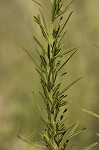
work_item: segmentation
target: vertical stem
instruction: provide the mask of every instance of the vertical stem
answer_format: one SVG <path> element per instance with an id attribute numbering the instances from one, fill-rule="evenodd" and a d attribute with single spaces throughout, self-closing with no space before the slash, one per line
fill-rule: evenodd
<path id="1" fill-rule="evenodd" d="M 53 89 L 55 82 L 54 84 L 55 80 L 54 70 L 55 68 L 55 60 L 54 56 L 55 58 L 54 54 L 55 48 L 54 43 L 54 39 L 53 32 L 55 28 L 55 22 L 53 18 L 54 16 L 54 14 L 52 14 L 52 20 L 50 33 L 49 38 L 49 42 L 51 43 L 48 43 L 48 48 L 50 44 L 49 52 L 50 50 L 49 54 L 50 52 L 50 57 L 49 61 L 48 65 L 49 64 L 48 68 L 49 72 L 48 75 L 50 84 L 49 82 L 50 86 L 51 84 L 49 91 L 49 95 L 51 103 L 52 102 L 50 107 L 50 111 L 52 108 L 52 105 L 54 100 L 53 97 Z M 55 118 L 55 111 L 53 108 L 53 112 L 51 110 L 51 116 L 50 115 L 51 121 L 50 119 L 50 124 L 52 124 L 54 129 L 54 133 L 50 136 L 53 136 L 51 137 L 54 149 L 55 150 L 59 150 L 59 148 L 56 143 L 54 138 L 54 134 L 56 134 L 56 122 L 54 118 Z M 54 2 L 53 3 L 53 7 L 55 7 L 55 5 L 56 1 Z"/>

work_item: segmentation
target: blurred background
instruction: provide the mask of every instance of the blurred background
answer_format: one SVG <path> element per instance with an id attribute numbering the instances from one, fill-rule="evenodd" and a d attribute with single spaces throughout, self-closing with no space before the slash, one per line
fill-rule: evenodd
<path id="1" fill-rule="evenodd" d="M 23 46 L 27 49 L 31 51 L 34 57 L 38 60 L 35 50 L 36 45 L 33 40 L 33 35 L 37 35 L 40 40 L 41 35 L 37 26 L 32 19 L 34 15 L 38 14 L 38 6 L 31 1 L 33 0 L 0 0 L 0 150 L 32 150 L 36 147 L 27 144 L 17 138 L 17 134 L 21 135 L 22 137 L 35 136 L 43 130 L 43 125 L 39 117 L 40 117 L 36 104 L 31 91 L 34 90 L 38 101 L 39 99 L 42 106 L 42 102 L 38 96 L 37 89 L 40 89 L 39 79 L 35 70 L 35 66 L 24 52 L 21 47 Z M 82 108 L 86 108 L 87 110 L 91 110 L 99 114 L 99 50 L 91 44 L 99 45 L 99 0 L 76 0 L 70 8 L 75 11 L 69 22 L 67 27 L 68 31 L 67 35 L 64 41 L 66 41 L 68 47 L 80 47 L 79 50 L 73 58 L 68 64 L 66 69 L 68 72 L 68 76 L 66 76 L 65 83 L 68 84 L 80 76 L 83 76 L 83 79 L 68 91 L 68 100 L 72 101 L 70 108 L 70 122 L 74 121 L 79 120 L 82 127 L 86 126 L 87 130 L 82 133 L 78 139 L 77 150 L 85 147 L 94 142 L 99 140 L 96 134 L 99 130 L 99 123 L 98 119 L 91 116 L 82 111 Z M 48 0 L 42 0 L 42 1 L 48 10 Z M 94 150 L 99 150 L 99 146 L 97 146 Z M 64 3 L 69 3 L 70 1 L 68 0 Z M 40 0 L 37 1 L 41 2 Z"/>

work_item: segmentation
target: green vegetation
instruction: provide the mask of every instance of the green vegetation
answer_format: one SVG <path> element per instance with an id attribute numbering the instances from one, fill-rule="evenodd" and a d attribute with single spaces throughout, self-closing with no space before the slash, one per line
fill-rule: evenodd
<path id="1" fill-rule="evenodd" d="M 22 45 L 29 50 L 35 60 L 39 65 L 39 59 L 34 49 L 39 47 L 35 46 L 35 42 L 31 36 L 36 34 L 36 38 L 42 43 L 43 39 L 40 33 L 40 31 L 36 23 L 33 23 L 33 15 L 38 14 L 39 9 L 40 7 L 36 4 L 35 4 L 30 0 L 15 0 L 13 1 L 0 1 L 0 138 L 0 150 L 15 150 L 19 149 L 24 150 L 31 150 L 40 149 L 33 146 L 26 144 L 17 138 L 17 134 L 23 137 L 29 137 L 38 135 L 44 129 L 44 125 L 40 119 L 39 116 L 41 113 L 38 112 L 35 100 L 34 100 L 31 92 L 33 88 L 33 90 L 42 110 L 42 116 L 45 113 L 46 115 L 43 102 L 40 96 L 36 90 L 41 91 L 41 87 L 39 83 L 38 77 L 34 65 L 25 54 L 21 48 Z M 66 121 L 66 125 L 76 121 L 79 120 L 82 127 L 86 126 L 87 129 L 85 131 L 74 138 L 73 137 L 71 142 L 76 140 L 75 149 L 80 149 L 89 145 L 95 141 L 99 141 L 98 136 L 96 136 L 97 131 L 99 131 L 99 125 L 98 121 L 95 117 L 91 117 L 85 114 L 82 110 L 82 108 L 86 108 L 87 110 L 91 110 L 99 115 L 99 108 L 98 104 L 99 96 L 99 53 L 97 49 L 91 45 L 94 43 L 99 44 L 99 20 L 98 13 L 99 15 L 98 0 L 92 0 L 88 1 L 85 0 L 81 1 L 75 1 L 71 6 L 71 10 L 74 10 L 73 15 L 67 25 L 67 29 L 66 37 L 65 35 L 63 41 L 68 43 L 63 47 L 71 49 L 76 46 L 80 47 L 78 51 L 65 67 L 60 71 L 58 76 L 62 76 L 61 75 L 65 69 L 68 73 L 62 77 L 63 82 L 61 87 L 61 91 L 63 89 L 78 77 L 83 75 L 83 79 L 79 82 L 73 87 L 66 91 L 67 96 L 68 95 L 67 99 L 71 103 L 68 107 L 66 114 L 69 113 L 69 117 Z M 50 10 L 51 5 L 48 5 L 48 0 L 38 0 L 41 4 L 47 8 L 47 10 Z M 50 19 L 48 13 L 42 10 L 48 24 L 50 23 Z M 71 2 L 68 0 L 63 2 L 65 7 Z M 66 18 L 69 13 L 70 9 L 64 15 L 63 22 Z M 67 59 L 68 55 L 62 58 L 64 59 L 63 62 Z M 92 149 L 98 150 L 99 148 L 98 146 Z M 64 114 L 64 119 L 66 116 Z"/>
<path id="2" fill-rule="evenodd" d="M 33 37 L 35 41 L 38 45 L 40 49 L 36 49 L 37 52 L 39 57 L 40 63 L 40 64 L 37 63 L 30 52 L 29 52 L 24 48 L 23 48 L 35 65 L 36 66 L 36 70 L 39 76 L 41 85 L 43 90 L 43 92 L 39 91 L 39 93 L 43 101 L 45 107 L 46 113 L 43 117 L 41 116 L 41 119 L 45 126 L 45 130 L 40 133 L 41 137 L 41 139 L 34 138 L 34 140 L 32 141 L 35 146 L 51 150 L 72 150 L 77 142 L 72 142 L 72 138 L 73 138 L 82 132 L 86 128 L 83 128 L 79 130 L 77 130 L 80 121 L 76 121 L 70 124 L 66 124 L 66 121 L 68 117 L 67 113 L 68 109 L 68 105 L 71 103 L 67 100 L 67 96 L 66 91 L 77 82 L 81 79 L 81 77 L 75 80 L 64 88 L 63 90 L 61 87 L 62 83 L 61 79 L 62 77 L 67 75 L 66 71 L 64 72 L 60 75 L 61 70 L 65 67 L 68 62 L 73 56 L 77 51 L 78 48 L 73 48 L 71 49 L 67 48 L 63 49 L 66 43 L 62 43 L 62 41 L 67 31 L 66 27 L 69 20 L 73 12 L 73 11 L 70 12 L 66 20 L 62 20 L 64 19 L 64 15 L 68 10 L 70 6 L 73 2 L 74 0 L 71 3 L 64 7 L 64 5 L 61 0 L 56 0 L 50 1 L 51 5 L 51 11 L 49 11 L 37 1 L 33 0 L 33 1 L 46 11 L 49 14 L 50 22 L 49 24 L 47 23 L 44 15 L 41 9 L 39 10 L 41 14 L 36 17 L 35 15 L 34 17 L 34 21 L 38 24 L 42 34 L 45 41 L 41 43 L 34 35 Z M 97 142 L 93 144 L 84 149 L 84 150 L 88 150 L 92 148 L 98 144 Z M 39 145 L 35 143 L 38 141 L 41 141 L 41 143 L 44 142 L 43 145 Z M 42 114 L 42 110 L 39 105 L 37 100 L 38 109 L 39 107 L 40 113 Z M 19 138 L 26 142 L 28 142 L 29 141 L 25 140 L 18 135 Z M 64 61 L 63 57 L 67 57 L 68 58 Z M 33 94 L 34 96 L 34 91 Z"/>
<path id="3" fill-rule="evenodd" d="M 83 109 L 83 111 L 99 119 L 99 115 L 91 111 L 87 111 L 86 109 Z M 99 136 L 99 133 L 96 134 Z"/>

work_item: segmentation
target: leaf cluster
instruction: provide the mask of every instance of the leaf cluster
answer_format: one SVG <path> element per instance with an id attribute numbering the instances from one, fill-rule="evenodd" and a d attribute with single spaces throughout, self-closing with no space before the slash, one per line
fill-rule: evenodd
<path id="1" fill-rule="evenodd" d="M 47 23 L 44 15 L 42 10 L 40 8 L 40 15 L 34 16 L 34 21 L 36 22 L 40 29 L 46 43 L 44 46 L 34 35 L 33 37 L 39 48 L 40 49 L 36 49 L 37 52 L 39 57 L 40 63 L 38 64 L 29 52 L 25 49 L 24 49 L 26 53 L 27 53 L 34 63 L 36 67 L 36 71 L 38 72 L 43 92 L 39 92 L 40 96 L 41 96 L 45 106 L 47 117 L 41 117 L 41 119 L 45 125 L 45 129 L 46 130 L 41 133 L 42 140 L 43 140 L 45 144 L 47 149 L 52 150 L 72 150 L 75 144 L 76 143 L 71 143 L 71 139 L 82 132 L 85 128 L 78 130 L 77 131 L 78 124 L 79 126 L 79 121 L 74 122 L 68 125 L 65 124 L 66 120 L 68 117 L 67 113 L 68 109 L 68 105 L 69 103 L 67 99 L 67 96 L 66 91 L 73 85 L 81 79 L 81 77 L 77 79 L 68 85 L 62 90 L 61 91 L 61 87 L 62 81 L 58 82 L 57 82 L 59 74 L 59 73 L 74 55 L 77 51 L 78 47 L 70 49 L 67 49 L 63 50 L 63 46 L 65 43 L 62 46 L 62 41 L 67 31 L 66 27 L 69 20 L 73 12 L 72 10 L 64 22 L 63 20 L 63 16 L 67 11 L 74 0 L 71 3 L 64 7 L 62 1 L 63 0 L 52 0 L 51 3 L 52 9 L 50 12 L 43 6 L 38 2 L 36 0 L 32 0 L 47 12 L 48 12 L 51 17 L 50 25 L 48 24 Z M 66 70 L 61 76 L 62 77 L 66 75 L 68 75 L 67 74 Z M 86 150 L 88 150 L 94 146 L 96 145 L 90 145 L 92 146 L 86 148 Z M 63 63 L 63 57 L 65 57 L 65 61 Z M 56 19 L 57 21 L 59 23 L 56 23 Z"/>

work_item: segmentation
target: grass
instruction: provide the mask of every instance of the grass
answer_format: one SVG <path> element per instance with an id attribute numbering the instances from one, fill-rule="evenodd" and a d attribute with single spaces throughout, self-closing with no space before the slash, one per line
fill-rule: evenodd
<path id="1" fill-rule="evenodd" d="M 38 2 L 34 0 L 33 1 L 40 7 L 39 11 L 39 15 L 35 16 L 34 15 L 34 20 L 40 28 L 43 38 L 44 39 L 42 43 L 34 36 L 33 37 L 39 48 L 37 49 L 36 50 L 38 55 L 39 61 L 39 65 L 29 51 L 24 48 L 23 48 L 35 65 L 36 66 L 36 70 L 38 74 L 42 88 L 43 92 L 39 91 L 39 93 L 45 106 L 46 114 L 45 113 L 43 118 L 41 114 L 41 119 L 45 126 L 45 130 L 40 133 L 40 138 L 34 138 L 33 142 L 31 144 L 35 145 L 35 146 L 50 150 L 70 150 L 74 149 L 76 142 L 72 142 L 72 140 L 86 129 L 85 127 L 79 130 L 78 131 L 79 121 L 76 121 L 70 124 L 66 124 L 66 120 L 68 117 L 69 102 L 67 99 L 67 90 L 81 79 L 82 77 L 77 78 L 68 85 L 63 89 L 61 88 L 62 82 L 62 78 L 63 76 L 67 76 L 67 72 L 66 71 L 61 74 L 60 76 L 60 72 L 63 71 L 67 64 L 75 54 L 76 53 L 78 48 L 69 49 L 69 50 L 65 49 L 64 51 L 63 46 L 66 43 L 62 43 L 62 42 L 67 31 L 67 24 L 71 17 L 73 13 L 73 11 L 70 12 L 67 18 L 64 18 L 64 15 L 70 7 L 74 0 L 70 2 L 66 7 L 64 4 L 61 0 L 53 0 L 48 2 L 51 6 L 51 10 L 48 10 Z M 97 142 L 96 142 L 82 150 L 88 150 L 92 148 L 97 145 Z M 50 24 L 47 23 L 45 17 L 44 12 L 49 14 Z M 41 109 L 37 101 L 37 103 L 38 107 L 42 115 L 42 113 Z M 28 142 L 29 141 L 25 140 L 18 135 L 18 137 L 26 142 Z M 38 140 L 41 144 L 37 144 Z M 64 62 L 64 57 L 67 58 Z M 33 95 L 35 98 L 35 95 L 33 91 Z"/>

